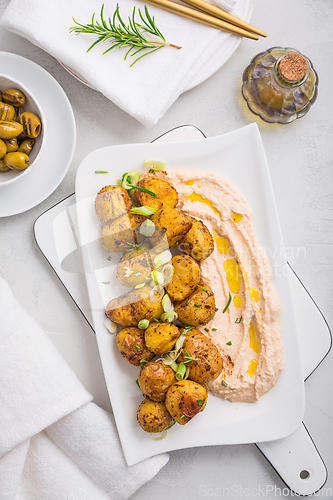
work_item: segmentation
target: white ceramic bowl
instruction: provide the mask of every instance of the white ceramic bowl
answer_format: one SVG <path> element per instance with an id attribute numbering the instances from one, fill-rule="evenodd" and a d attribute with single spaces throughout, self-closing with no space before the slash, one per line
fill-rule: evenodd
<path id="1" fill-rule="evenodd" d="M 28 168 L 22 171 L 11 170 L 7 172 L 0 172 L 0 187 L 4 185 L 12 183 L 17 179 L 29 174 L 38 161 L 45 142 L 46 132 L 46 123 L 43 111 L 36 98 L 23 84 L 7 75 L 0 74 L 0 91 L 1 93 L 10 88 L 14 88 L 23 92 L 26 97 L 26 101 L 24 105 L 21 109 L 24 111 L 29 111 L 37 115 L 40 119 L 42 123 L 42 129 L 40 134 L 35 140 L 34 146 L 29 156 L 30 160 L 30 163 Z"/>

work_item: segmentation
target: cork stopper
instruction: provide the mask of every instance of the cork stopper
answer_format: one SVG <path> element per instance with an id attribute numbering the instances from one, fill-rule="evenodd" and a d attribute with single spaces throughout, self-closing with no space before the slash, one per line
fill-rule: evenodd
<path id="1" fill-rule="evenodd" d="M 284 80 L 291 82 L 296 82 L 302 79 L 307 74 L 308 68 L 308 63 L 305 57 L 299 53 L 294 52 L 286 54 L 280 61 L 279 70 L 281 75 Z"/>

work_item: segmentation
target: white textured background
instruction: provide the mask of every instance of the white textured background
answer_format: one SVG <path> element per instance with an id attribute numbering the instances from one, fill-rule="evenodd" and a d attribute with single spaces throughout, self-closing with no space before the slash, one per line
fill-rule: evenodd
<path id="1" fill-rule="evenodd" d="M 32 227 L 37 216 L 74 191 L 74 181 L 77 168 L 83 158 L 94 149 L 114 144 L 150 141 L 171 128 L 183 124 L 195 124 L 209 137 L 236 129 L 256 120 L 261 132 L 272 178 L 288 259 L 322 311 L 329 324 L 333 325 L 333 281 L 332 270 L 333 248 L 333 100 L 332 36 L 333 2 L 326 0 L 257 0 L 251 22 L 267 31 L 270 36 L 257 42 L 245 40 L 230 61 L 205 83 L 181 96 L 156 127 L 148 130 L 118 109 L 101 95 L 85 87 L 74 79 L 50 56 L 25 40 L 0 28 L 0 50 L 13 52 L 33 60 L 53 75 L 67 93 L 73 107 L 77 125 L 77 148 L 71 168 L 59 188 L 43 203 L 24 214 L 0 219 L 0 273 L 10 284 L 18 300 L 46 331 L 65 357 L 70 362 L 80 346 L 87 343 L 91 346 L 90 385 L 86 382 L 87 389 L 98 393 L 96 403 L 105 396 L 104 381 L 98 358 L 94 335 L 39 251 L 34 241 Z M 267 125 L 249 113 L 240 96 L 241 74 L 254 54 L 276 45 L 295 47 L 311 59 L 319 75 L 319 97 L 307 116 L 290 125 L 280 126 Z M 283 483 L 265 459 L 253 445 L 246 446 L 212 447 L 173 452 L 169 463 L 153 481 L 138 491 L 132 498 L 136 500 L 166 499 L 171 497 L 200 499 L 200 485 L 219 488 L 235 485 L 250 488 L 272 485 L 283 488 Z M 332 362 L 331 353 L 306 383 L 306 405 L 305 422 L 330 472 L 333 468 L 332 437 L 333 433 Z M 0 15 L 7 4 L 8 0 L 0 0 Z M 333 479 L 329 477 L 326 487 L 333 488 Z M 265 498 L 277 498 L 272 492 Z M 312 341 L 316 342 L 315 330 Z"/>

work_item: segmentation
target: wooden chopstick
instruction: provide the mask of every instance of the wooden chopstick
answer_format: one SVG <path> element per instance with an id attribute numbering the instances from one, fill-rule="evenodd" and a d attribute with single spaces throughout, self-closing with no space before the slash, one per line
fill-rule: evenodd
<path id="1" fill-rule="evenodd" d="M 255 40 L 259 40 L 259 36 L 244 29 L 207 14 L 171 1 L 169 0 L 145 0 L 146 2 L 159 7 L 168 11 L 178 14 L 182 16 L 219 29 L 227 32 Z"/>
<path id="2" fill-rule="evenodd" d="M 263 31 L 259 29 L 231 14 L 216 6 L 209 3 L 204 0 L 183 0 L 183 2 L 203 11 L 207 13 L 246 30 L 257 34 L 263 37 L 267 37 L 267 34 Z"/>

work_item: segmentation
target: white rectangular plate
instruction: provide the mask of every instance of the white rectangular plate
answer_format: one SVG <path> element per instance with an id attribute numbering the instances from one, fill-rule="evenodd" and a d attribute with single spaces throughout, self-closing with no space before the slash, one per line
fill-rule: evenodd
<path id="1" fill-rule="evenodd" d="M 304 390 L 298 337 L 280 227 L 267 163 L 260 135 L 256 123 L 219 137 L 190 142 L 137 144 L 107 147 L 93 152 L 84 159 L 79 168 L 76 181 L 77 214 L 88 288 L 98 345 L 115 418 L 127 462 L 132 465 L 147 457 L 166 451 L 197 446 L 261 442 L 280 439 L 293 433 L 301 423 L 304 410 Z M 105 307 L 108 301 L 129 290 L 120 285 L 115 276 L 115 267 L 119 259 L 112 255 L 111 261 L 107 261 L 108 253 L 104 251 L 100 243 L 100 223 L 95 214 L 94 201 L 96 194 L 104 185 L 113 184 L 125 172 L 132 170 L 141 170 L 146 157 L 165 161 L 169 169 L 183 167 L 217 172 L 227 177 L 241 190 L 253 210 L 253 224 L 262 245 L 267 251 L 272 266 L 274 283 L 281 299 L 282 311 L 281 319 L 285 361 L 285 367 L 276 386 L 255 404 L 233 403 L 210 396 L 205 411 L 185 426 L 174 426 L 163 441 L 155 441 L 138 426 L 136 419 L 136 411 L 143 398 L 135 382 L 139 369 L 125 362 L 118 351 L 114 335 L 109 334 L 103 325 L 105 317 Z M 98 175 L 94 170 L 108 170 L 110 174 Z"/>

